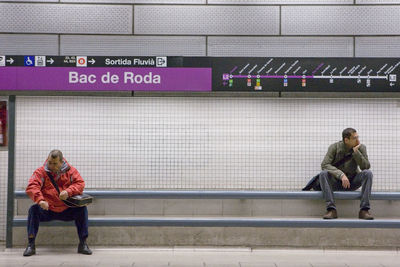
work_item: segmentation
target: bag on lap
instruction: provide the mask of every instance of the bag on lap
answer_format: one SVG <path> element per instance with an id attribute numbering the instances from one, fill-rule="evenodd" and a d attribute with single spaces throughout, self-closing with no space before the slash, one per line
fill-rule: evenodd
<path id="1" fill-rule="evenodd" d="M 81 207 L 86 206 L 92 203 L 93 199 L 93 197 L 88 194 L 83 193 L 83 194 L 69 197 L 65 200 L 62 201 L 69 207 Z M 59 194 L 60 194 L 60 191 L 58 186 L 54 180 L 54 178 L 52 174 L 48 172 L 47 173 L 51 182 Z M 72 177 L 71 179 L 71 185 L 72 183 Z"/>
<path id="2" fill-rule="evenodd" d="M 93 199 L 93 197 L 87 194 L 83 193 L 82 195 L 77 195 L 70 197 L 63 201 L 67 206 L 72 207 L 81 207 L 86 206 L 92 203 Z"/>

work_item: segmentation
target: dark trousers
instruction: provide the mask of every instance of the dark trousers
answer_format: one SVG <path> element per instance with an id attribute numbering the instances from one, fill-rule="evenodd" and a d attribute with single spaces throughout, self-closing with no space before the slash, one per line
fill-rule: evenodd
<path id="1" fill-rule="evenodd" d="M 360 187 L 362 187 L 361 192 L 361 198 L 360 209 L 370 210 L 370 197 L 372 185 L 372 181 L 373 175 L 370 170 L 363 170 L 354 177 L 349 179 L 350 183 L 350 188 L 343 188 L 342 181 L 335 178 L 326 171 L 322 171 L 319 176 L 319 179 L 321 187 L 326 204 L 327 209 L 336 209 L 333 195 L 333 191 L 352 191 L 356 190 Z"/>
<path id="2" fill-rule="evenodd" d="M 88 236 L 88 214 L 87 207 L 69 208 L 64 211 L 59 213 L 48 210 L 44 210 L 37 204 L 30 206 L 29 212 L 27 228 L 28 234 L 28 239 L 35 239 L 37 235 L 39 228 L 40 222 L 52 221 L 53 220 L 70 221 L 74 220 L 76 225 L 77 231 L 80 241 L 84 241 Z"/>

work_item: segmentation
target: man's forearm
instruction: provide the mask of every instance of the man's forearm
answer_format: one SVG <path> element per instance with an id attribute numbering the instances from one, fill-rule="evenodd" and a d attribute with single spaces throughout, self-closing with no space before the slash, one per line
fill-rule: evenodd
<path id="1" fill-rule="evenodd" d="M 322 170 L 326 170 L 327 171 L 331 174 L 337 179 L 340 180 L 340 179 L 344 174 L 344 172 L 334 166 L 330 164 L 326 164 L 322 166 Z"/>

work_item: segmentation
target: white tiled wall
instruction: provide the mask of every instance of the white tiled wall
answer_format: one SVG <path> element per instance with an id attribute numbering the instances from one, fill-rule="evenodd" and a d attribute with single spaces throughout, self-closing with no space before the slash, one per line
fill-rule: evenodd
<path id="1" fill-rule="evenodd" d="M 206 0 L 60 0 L 60 2 L 67 2 L 88 3 L 112 3 L 131 4 L 206 4 Z"/>
<path id="2" fill-rule="evenodd" d="M 35 35 L 23 34 L 0 34 L 0 53 L 3 55 L 27 55 L 31 54 L 42 55 L 58 55 L 58 41 L 59 37 L 56 35 L 47 35 L 39 34 Z"/>
<path id="3" fill-rule="evenodd" d="M 95 34 L 131 34 L 132 22 L 132 6 L 116 5 L 82 5 L 54 4 L 0 3 L 0 32 L 27 33 L 72 33 Z"/>
<path id="4" fill-rule="evenodd" d="M 354 0 L 208 0 L 209 5 L 210 4 L 228 4 L 249 5 L 253 4 L 258 5 L 264 4 L 271 5 L 278 5 L 285 4 L 283 5 L 294 4 L 302 5 L 313 4 L 323 5 L 328 4 L 353 4 Z"/>
<path id="5" fill-rule="evenodd" d="M 6 151 L 0 151 L 0 240 L 5 240 L 6 226 L 7 202 L 7 178 L 8 170 L 7 172 L 8 164 L 8 152 Z"/>
<path id="6" fill-rule="evenodd" d="M 353 0 L 208 0 L 209 5 L 210 4 L 223 4 L 230 5 L 228 4 L 245 5 L 292 5 L 290 4 L 297 5 L 301 5 L 318 4 L 316 5 L 335 4 L 337 5 L 342 4 L 353 4 Z"/>
<path id="7" fill-rule="evenodd" d="M 122 56 L 144 55 L 153 56 L 161 55 L 172 56 L 176 55 L 189 56 L 206 56 L 206 37 L 202 36 L 106 36 L 74 35 L 65 35 L 61 37 L 60 44 L 61 48 L 60 53 L 62 55 L 72 55 L 79 54 L 103 56 L 109 55 Z"/>
<path id="8" fill-rule="evenodd" d="M 145 189 L 154 188 L 185 189 L 248 189 L 299 190 L 313 174 L 319 172 L 321 162 L 330 144 L 341 139 L 341 131 L 348 126 L 358 129 L 362 142 L 366 144 L 375 177 L 374 190 L 400 190 L 400 183 L 396 180 L 400 169 L 399 156 L 400 100 L 346 99 L 325 99 L 227 98 L 166 97 L 105 98 L 87 97 L 17 97 L 16 188 L 23 189 L 34 169 L 41 165 L 51 149 L 58 148 L 64 152 L 66 159 L 78 169 L 86 180 L 88 188 L 124 188 Z"/>
<path id="9" fill-rule="evenodd" d="M 353 38 L 349 37 L 208 37 L 208 56 L 222 56 L 233 57 L 237 56 L 258 57 L 353 57 Z"/>
<path id="10" fill-rule="evenodd" d="M 138 54 L 145 55 L 220 56 L 256 56 L 260 55 L 277 56 L 326 56 L 333 57 L 370 56 L 370 52 L 387 56 L 397 56 L 397 37 L 400 33 L 400 2 L 389 0 L 222 0 L 156 0 L 152 1 L 132 0 L 67 0 L 56 3 L 43 0 L 36 3 L 0 0 L 0 31 L 0 54 L 23 54 L 30 53 L 51 54 L 126 55 Z M 382 48 L 379 53 L 376 48 L 387 41 L 392 44 L 388 49 Z M 372 41 L 369 45 L 364 40 Z"/>
<path id="11" fill-rule="evenodd" d="M 13 2 L 17 3 L 24 2 L 32 2 L 47 3 L 60 2 L 57 0 L 15 0 L 11 1 L 5 0 L 0 0 L 0 2 Z"/>
<path id="12" fill-rule="evenodd" d="M 253 188 L 291 188 L 298 187 L 319 165 L 308 165 L 319 161 L 327 142 L 336 140 L 336 133 L 344 126 L 336 120 L 338 112 L 348 119 L 344 121 L 358 128 L 369 148 L 377 178 L 376 187 L 382 190 L 397 183 L 391 174 L 399 167 L 393 160 L 397 155 L 390 140 L 395 140 L 395 130 L 398 124 L 398 106 L 394 100 L 374 101 L 361 100 L 352 105 L 350 100 L 342 101 L 271 100 L 219 99 L 181 99 L 177 102 L 171 99 L 62 99 L 25 99 L 17 100 L 25 105 L 20 111 L 31 117 L 29 109 L 37 105 L 32 114 L 39 114 L 56 102 L 66 109 L 69 100 L 80 111 L 97 119 L 94 130 L 81 131 L 85 122 L 74 112 L 67 115 L 77 119 L 61 136 L 67 137 L 61 145 L 58 138 L 50 137 L 42 143 L 39 135 L 35 132 L 35 142 L 22 142 L 18 149 L 25 147 L 32 158 L 23 169 L 18 169 L 18 185 L 22 187 L 31 171 L 41 163 L 50 148 L 60 146 L 85 175 L 92 187 L 110 187 L 111 183 L 98 174 L 112 170 L 115 177 L 123 177 L 118 186 L 145 188 L 171 186 L 207 188 L 211 182 L 215 188 L 227 185 L 234 187 Z M 119 55 L 240 56 L 393 57 L 399 57 L 400 2 L 396 0 L 60 0 L 0 0 L 0 54 L 75 55 Z M 295 173 L 288 171 L 288 167 L 271 154 L 277 150 L 277 143 L 282 145 L 281 156 L 293 161 L 287 147 L 299 143 L 311 145 L 307 147 L 296 146 L 296 150 L 304 159 L 297 164 L 299 171 Z M 115 120 L 118 127 L 134 126 L 136 130 L 113 132 L 114 121 L 104 121 L 96 112 L 104 110 L 108 120 L 112 113 L 138 111 L 140 115 L 129 114 Z M 0 185 L 0 240 L 5 238 L 5 187 L 2 167 Z M 286 116 L 283 108 L 311 118 L 312 128 L 307 129 L 298 126 L 291 116 Z M 314 115 L 321 107 L 335 122 L 329 125 Z M 390 139 L 384 154 L 380 148 L 381 125 Z M 344 107 L 364 119 L 353 121 L 339 111 Z M 310 129 L 318 132 L 318 138 L 311 144 L 307 134 Z M 30 123 L 19 115 L 22 134 L 29 135 L 24 127 Z M 104 151 L 111 151 L 107 159 L 101 158 L 101 164 L 93 163 Z M 362 112 L 367 113 L 374 125 L 368 128 Z M 236 120 L 223 120 L 221 116 L 233 113 Z M 213 125 L 214 112 L 221 121 L 219 125 Z M 292 125 L 301 130 L 301 135 L 294 135 Z M 45 125 L 59 125 L 45 117 Z M 225 162 L 238 162 L 240 158 L 241 164 L 224 166 Z M 203 109 L 204 104 L 212 110 L 199 114 Z M 270 146 L 270 138 L 276 138 L 277 142 Z M 143 146 L 136 140 L 131 137 L 142 138 Z M 48 129 L 40 128 L 44 135 L 48 135 Z M 39 146 L 37 153 L 31 151 L 35 145 Z M 112 150 L 121 145 L 121 153 Z M 130 172 L 120 166 L 132 166 Z M 91 151 L 79 150 L 88 145 Z M 179 115 L 183 111 L 188 112 L 187 117 Z M 277 177 L 287 177 L 285 181 L 279 181 Z M 392 127 L 384 121 L 392 120 Z M 150 169 L 155 162 L 158 169 Z M 148 177 L 156 179 L 149 184 Z M 220 140 L 227 133 L 229 138 Z M 278 168 L 284 175 L 277 175 Z M 226 172 L 231 175 L 227 182 Z M 269 118 L 268 122 L 263 122 L 264 117 Z M 166 117 L 170 110 L 173 115 Z M 269 178 L 262 177 L 265 172 Z M 106 144 L 103 148 L 97 144 Z"/>
<path id="13" fill-rule="evenodd" d="M 139 6 L 135 7 L 134 22 L 134 34 L 156 34 L 163 35 L 167 34 L 178 35 L 275 35 L 279 34 L 279 7 L 275 6 L 180 6 L 172 6 Z"/>
<path id="14" fill-rule="evenodd" d="M 355 45 L 356 57 L 400 57 L 400 37 L 399 36 L 395 37 L 355 37 Z"/>
<path id="15" fill-rule="evenodd" d="M 287 35 L 396 35 L 400 34 L 400 6 L 284 6 L 282 9 L 282 34 Z"/>
<path id="16" fill-rule="evenodd" d="M 399 4 L 399 1 L 397 0 L 356 0 L 356 3 L 359 4 Z"/>

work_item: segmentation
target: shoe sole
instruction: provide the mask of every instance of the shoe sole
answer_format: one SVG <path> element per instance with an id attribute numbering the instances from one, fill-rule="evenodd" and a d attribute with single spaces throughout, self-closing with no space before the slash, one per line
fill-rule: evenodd
<path id="1" fill-rule="evenodd" d="M 37 254 L 35 253 L 28 255 L 24 255 L 22 256 L 27 257 Z"/>
<path id="2" fill-rule="evenodd" d="M 88 255 L 92 255 L 92 253 L 88 253 L 78 252 L 78 254 Z"/>

